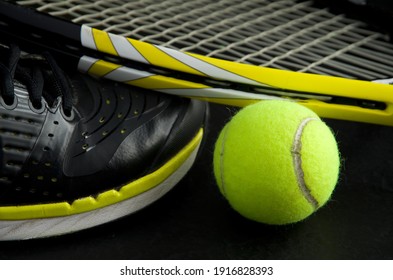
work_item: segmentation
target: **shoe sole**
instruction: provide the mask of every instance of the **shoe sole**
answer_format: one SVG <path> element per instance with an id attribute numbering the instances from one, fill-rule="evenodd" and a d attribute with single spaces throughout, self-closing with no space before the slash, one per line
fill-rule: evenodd
<path id="1" fill-rule="evenodd" d="M 112 221 L 133 213 L 147 206 L 160 198 L 174 187 L 186 174 L 192 166 L 196 158 L 203 136 L 203 128 L 198 133 L 182 150 L 159 169 L 143 177 L 129 183 L 123 186 L 119 189 L 113 189 L 102 193 L 94 197 L 87 197 L 78 199 L 71 203 L 64 202 L 60 203 L 22 206 L 12 206 L 0 207 L 0 240 L 16 240 L 40 238 L 65 234 L 89 228 Z"/>

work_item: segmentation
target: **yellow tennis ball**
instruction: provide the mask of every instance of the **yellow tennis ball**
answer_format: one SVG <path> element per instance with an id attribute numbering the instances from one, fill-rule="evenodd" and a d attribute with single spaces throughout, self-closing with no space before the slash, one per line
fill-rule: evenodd
<path id="1" fill-rule="evenodd" d="M 242 215 L 252 220 L 269 224 L 286 224 L 301 221 L 310 215 L 322 206 L 329 200 L 337 182 L 339 175 L 340 160 L 337 143 L 329 127 L 312 111 L 305 107 L 293 102 L 285 101 L 263 101 L 244 108 L 229 121 L 221 132 L 216 143 L 214 153 L 214 174 L 220 190 L 231 206 Z"/>

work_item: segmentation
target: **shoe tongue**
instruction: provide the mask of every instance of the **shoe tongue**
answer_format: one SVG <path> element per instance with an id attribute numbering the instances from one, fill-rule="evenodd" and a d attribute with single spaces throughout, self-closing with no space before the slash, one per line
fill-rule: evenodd
<path id="1" fill-rule="evenodd" d="M 85 80 L 86 78 L 82 76 L 79 72 L 73 72 L 71 73 L 66 73 L 64 74 L 66 78 L 71 89 L 72 101 L 73 106 L 77 111 L 81 118 L 85 118 L 89 116 L 93 110 L 94 103 L 92 93 L 87 86 Z M 48 70 L 44 72 L 45 82 L 44 87 L 43 96 L 49 105 L 54 104 L 57 100 L 59 96 L 58 84 L 54 75 L 52 71 Z"/>
<path id="2" fill-rule="evenodd" d="M 73 105 L 79 114 L 81 118 L 90 118 L 93 113 L 95 106 L 97 102 L 94 94 L 94 90 L 89 86 L 89 80 L 93 78 L 83 75 L 79 73 L 75 73 L 69 76 L 69 80 L 73 97 Z"/>

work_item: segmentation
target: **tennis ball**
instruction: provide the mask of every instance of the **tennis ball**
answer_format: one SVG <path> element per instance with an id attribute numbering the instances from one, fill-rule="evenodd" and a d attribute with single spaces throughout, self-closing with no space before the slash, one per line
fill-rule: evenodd
<path id="1" fill-rule="evenodd" d="M 214 167 L 214 174 L 220 191 L 234 209 L 247 218 L 260 222 L 279 225 L 297 222 L 306 218 L 326 203 L 329 199 L 335 187 L 339 175 L 340 159 L 336 140 L 328 126 L 312 111 L 305 107 L 294 102 L 273 100 L 275 101 L 263 101 L 246 107 L 237 113 L 226 125 L 221 132 L 216 142 L 213 161 Z"/>

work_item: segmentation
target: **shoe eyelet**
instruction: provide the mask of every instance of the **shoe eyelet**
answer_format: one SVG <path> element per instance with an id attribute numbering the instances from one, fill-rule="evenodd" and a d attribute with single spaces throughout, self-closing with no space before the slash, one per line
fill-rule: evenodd
<path id="1" fill-rule="evenodd" d="M 36 108 L 33 104 L 29 98 L 28 103 L 30 110 L 37 114 L 42 114 L 46 109 L 46 103 L 42 98 L 41 100 L 41 104 L 40 108 Z"/>
<path id="2" fill-rule="evenodd" d="M 14 97 L 13 102 L 12 104 L 7 104 L 7 103 L 0 94 L 0 105 L 6 109 L 9 110 L 13 110 L 17 107 L 18 103 L 18 99 L 15 95 Z"/>
<path id="3" fill-rule="evenodd" d="M 71 113 L 66 113 L 64 110 L 63 106 L 60 106 L 60 110 L 62 115 L 65 120 L 69 122 L 73 121 L 75 117 L 75 113 L 73 107 L 70 112 Z"/>

